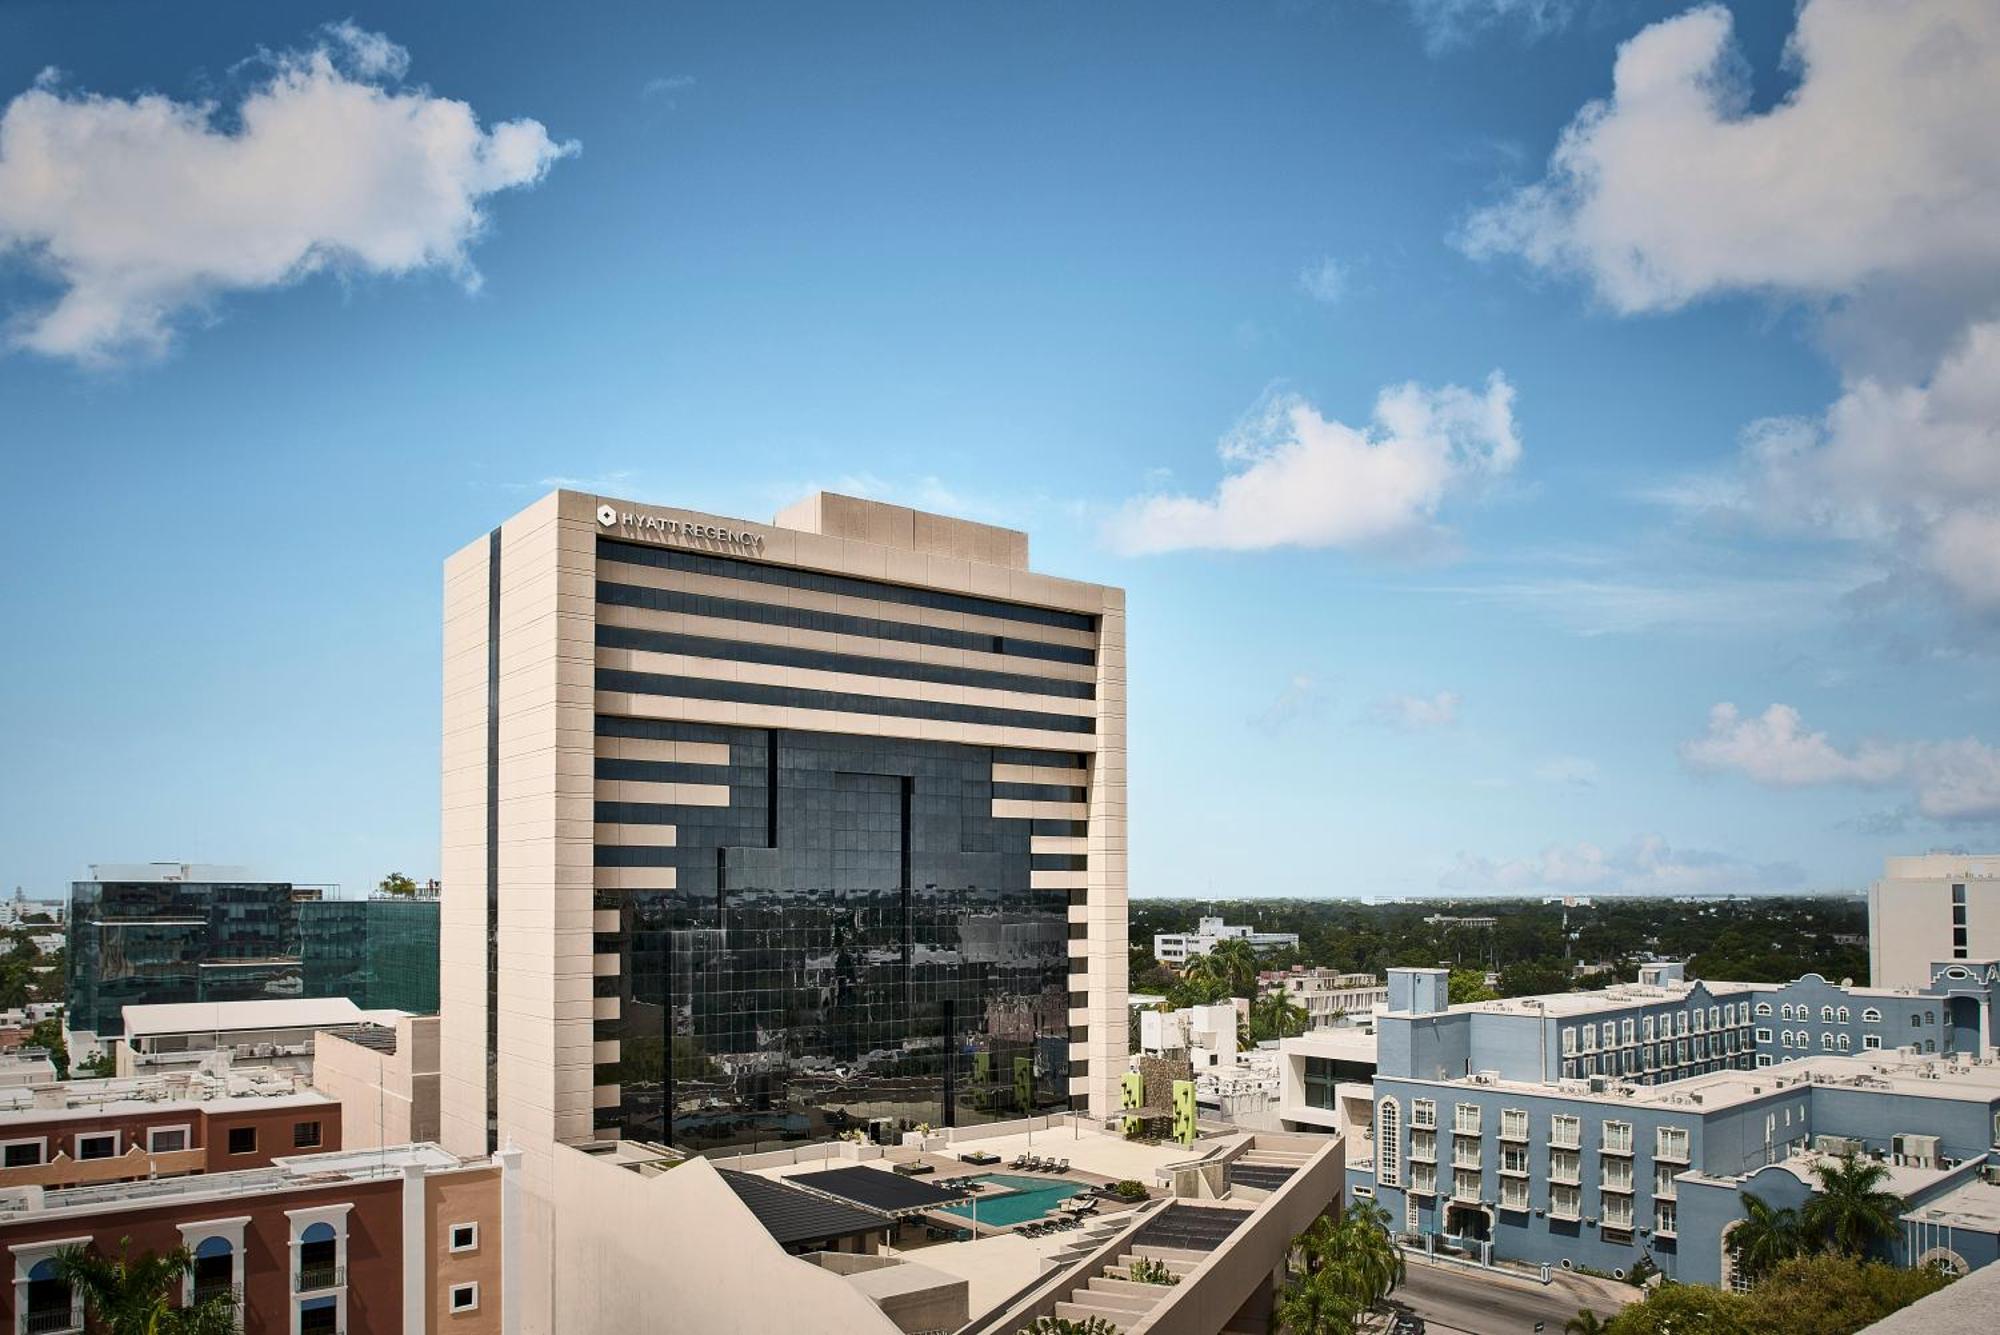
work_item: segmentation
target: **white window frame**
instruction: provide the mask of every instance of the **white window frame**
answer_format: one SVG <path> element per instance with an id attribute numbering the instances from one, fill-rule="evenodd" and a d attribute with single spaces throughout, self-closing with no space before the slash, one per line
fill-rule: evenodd
<path id="1" fill-rule="evenodd" d="M 448 1315 L 458 1315 L 479 1311 L 479 1282 L 475 1280 L 449 1284 L 448 1289 Z M 459 1301 L 459 1294 L 470 1290 L 470 1302 L 462 1305 Z"/>
<path id="2" fill-rule="evenodd" d="M 1530 1133 L 1529 1112 L 1524 1109 L 1503 1109 L 1501 1115 L 1501 1139 L 1528 1140 Z"/>
<path id="3" fill-rule="evenodd" d="M 448 1225 L 447 1233 L 448 1252 L 452 1254 L 461 1254 L 477 1251 L 479 1246 L 479 1225 L 475 1220 Z M 462 1246 L 457 1241 L 457 1234 L 460 1229 L 471 1229 L 471 1239 Z"/>
<path id="4" fill-rule="evenodd" d="M 1400 1105 L 1394 1096 L 1384 1096 L 1378 1103 L 1376 1113 L 1376 1175 L 1379 1185 L 1393 1186 L 1401 1183 L 1400 1158 L 1404 1143 Z"/>
<path id="5" fill-rule="evenodd" d="M 91 1235 L 8 1246 L 15 1263 L 14 1291 L 14 1332 L 25 1332 L 27 1322 L 29 1273 L 40 1261 L 53 1259 L 56 1254 L 70 1247 L 88 1247 L 96 1241 Z M 81 1331 L 84 1327 L 84 1296 L 79 1286 L 72 1285 L 71 1290 L 71 1318 L 70 1331 Z"/>
<path id="6" fill-rule="evenodd" d="M 1654 1206 L 1654 1230 L 1656 1235 L 1677 1237 L 1677 1202 L 1672 1198 L 1655 1199 Z"/>
<path id="7" fill-rule="evenodd" d="M 1633 1123 L 1625 1121 L 1605 1120 L 1601 1127 L 1601 1148 L 1603 1153 L 1630 1156 L 1634 1149 Z"/>
<path id="8" fill-rule="evenodd" d="M 1550 1200 L 1549 1213 L 1552 1218 L 1574 1221 L 1581 1218 L 1582 1192 L 1579 1186 L 1563 1184 L 1552 1184 L 1550 1190 Z M 1565 1197 L 1569 1203 L 1564 1204 Z"/>
<path id="9" fill-rule="evenodd" d="M 1755 1040 L 1760 1043 L 1769 1043 L 1773 1041 L 1773 1035 L 1771 1029 L 1763 1027 L 1759 1027 L 1755 1029 Z"/>
<path id="10" fill-rule="evenodd" d="M 1410 1125 L 1412 1129 L 1436 1129 L 1436 1104 L 1434 1099 L 1419 1098 L 1412 1100 Z"/>
<path id="11" fill-rule="evenodd" d="M 1863 1010 L 1861 1016 L 1864 1023 L 1880 1023 L 1882 1018 L 1882 1012 L 1877 1008 L 1870 1007 Z"/>
<path id="12" fill-rule="evenodd" d="M 1581 1130 L 1581 1116 L 1570 1114 L 1554 1114 L 1551 1120 L 1550 1144 L 1552 1148 L 1574 1150 L 1580 1148 Z M 1562 1134 L 1567 1131 L 1567 1138 Z"/>
<path id="13" fill-rule="evenodd" d="M 1688 1128 L 1671 1126 L 1656 1127 L 1656 1140 L 1655 1157 L 1679 1163 L 1688 1162 L 1690 1158 L 1691 1136 Z"/>
<path id="14" fill-rule="evenodd" d="M 1471 1136 L 1482 1135 L 1483 1119 L 1482 1104 L 1462 1102 L 1456 1104 L 1454 1110 L 1454 1133 Z"/>
<path id="15" fill-rule="evenodd" d="M 1767 1002 L 1758 1002 L 1755 1007 L 1754 1013 L 1757 1018 L 1768 1018 L 1772 1016 L 1773 1012 L 1772 1006 Z"/>
<path id="16" fill-rule="evenodd" d="M 1525 1213 L 1530 1207 L 1530 1194 L 1529 1183 L 1525 1177 L 1505 1177 L 1500 1180 L 1499 1202 L 1502 1209 Z"/>
<path id="17" fill-rule="evenodd" d="M 232 1282 L 239 1297 L 243 1293 L 245 1256 L 245 1230 L 251 1221 L 251 1215 L 182 1223 L 177 1226 L 182 1236 L 182 1244 L 191 1255 L 200 1243 L 211 1237 L 222 1237 L 232 1245 Z M 191 1264 L 182 1281 L 182 1301 L 185 1306 L 193 1303 L 194 1271 Z M 286 1275 L 288 1289 L 295 1281 L 293 1275 Z"/>
<path id="18" fill-rule="evenodd" d="M 81 1163 L 85 1158 L 83 1151 L 84 1142 L 101 1140 L 107 1137 L 111 1140 L 112 1148 L 109 1156 L 94 1156 L 93 1161 L 118 1158 L 123 1152 L 123 1139 L 121 1131 L 115 1129 L 76 1133 L 72 1140 L 72 1158 Z"/>
<path id="19" fill-rule="evenodd" d="M 192 1148 L 192 1124 L 151 1125 L 145 1129 L 147 1154 L 184 1152 Z M 180 1132 L 182 1139 L 182 1145 L 179 1151 L 157 1149 L 154 1143 L 155 1137 L 162 1133 Z"/>
<path id="20" fill-rule="evenodd" d="M 1882 1041 L 1879 1034 L 1863 1034 L 1862 1044 L 1865 1051 L 1880 1050 Z"/>
<path id="21" fill-rule="evenodd" d="M 48 1140 L 47 1136 L 37 1136 L 0 1140 L 0 1164 L 4 1164 L 5 1151 L 15 1146 L 32 1144 L 37 1147 L 38 1158 L 35 1165 L 13 1165 L 17 1167 L 41 1166 L 49 1163 Z"/>

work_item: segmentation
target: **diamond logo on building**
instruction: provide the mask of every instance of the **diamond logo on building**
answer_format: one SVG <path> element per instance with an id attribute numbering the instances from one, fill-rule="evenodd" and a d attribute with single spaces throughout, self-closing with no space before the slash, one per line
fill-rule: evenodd
<path id="1" fill-rule="evenodd" d="M 600 525 L 606 527 L 614 526 L 617 521 L 617 512 L 613 506 L 607 504 L 599 506 L 596 512 L 596 516 Z"/>

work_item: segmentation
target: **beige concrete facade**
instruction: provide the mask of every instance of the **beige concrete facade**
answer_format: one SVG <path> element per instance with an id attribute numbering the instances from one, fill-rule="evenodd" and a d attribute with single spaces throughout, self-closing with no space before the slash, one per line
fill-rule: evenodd
<path id="1" fill-rule="evenodd" d="M 1070 943 L 1071 1100 L 1099 1115 L 1115 1112 L 1126 1055 L 1126 743 L 1124 592 L 1029 571 L 1026 534 L 829 494 L 808 497 L 769 526 L 563 490 L 546 496 L 448 559 L 444 571 L 440 1116 L 443 1144 L 465 1155 L 513 1144 L 523 1152 L 524 1331 L 550 1330 L 548 1259 L 555 1254 L 553 1151 L 592 1140 L 596 1108 L 616 1106 L 618 1089 L 595 1084 L 596 1066 L 618 1060 L 617 1043 L 595 1040 L 592 1021 L 617 1018 L 617 997 L 595 996 L 594 979 L 618 972 L 619 957 L 593 955 L 597 891 L 674 889 L 674 867 L 595 866 L 597 847 L 672 846 L 675 827 L 596 822 L 597 801 L 727 806 L 727 786 L 595 778 L 600 758 L 716 765 L 705 744 L 596 736 L 599 716 L 939 741 L 1076 754 L 1088 762 L 1013 780 L 1084 788 L 1085 802 L 994 803 L 995 815 L 1088 822 L 1084 835 L 1035 839 L 1034 852 L 1083 856 L 1086 869 L 1033 872 L 1032 890 L 1052 896 L 1085 931 Z M 1090 651 L 1091 663 L 1034 662 L 1038 676 L 1088 685 L 1089 697 L 1013 689 L 1004 674 L 1023 672 L 1023 659 L 1000 654 L 999 636 L 1021 634 L 1020 622 L 935 606 L 603 560 L 599 537 L 916 589 L 955 593 L 1089 617 L 1095 631 L 1036 625 L 1034 638 Z M 612 572 L 624 583 L 712 600 L 752 601 L 995 638 L 993 652 L 599 603 L 598 580 Z M 708 654 L 599 647 L 602 624 L 842 655 L 840 669 L 779 666 Z M 795 694 L 795 698 L 863 703 L 841 709 L 596 688 L 601 669 Z M 982 670 L 1006 685 L 957 685 L 848 668 L 848 657 Z"/>
<path id="2" fill-rule="evenodd" d="M 312 1086 L 343 1103 L 344 1147 L 354 1149 L 440 1140 L 439 1016 L 401 1016 L 393 1026 L 324 1030 L 316 1032 Z"/>
<path id="3" fill-rule="evenodd" d="M 1886 859 L 1884 875 L 1869 888 L 1869 944 L 1872 987 L 1923 988 L 1931 982 L 1931 965 L 1957 959 L 2000 960 L 2000 855 L 1929 854 Z"/>

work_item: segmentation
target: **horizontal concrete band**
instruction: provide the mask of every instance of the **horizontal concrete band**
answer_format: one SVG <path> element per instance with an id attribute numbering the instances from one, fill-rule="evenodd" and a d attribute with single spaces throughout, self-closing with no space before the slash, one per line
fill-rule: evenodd
<path id="1" fill-rule="evenodd" d="M 1091 717 L 802 688 L 797 687 L 599 668 L 595 677 L 598 692 L 667 696 L 792 708 L 989 725 L 1066 734 L 1094 733 L 1097 721 Z"/>
<path id="2" fill-rule="evenodd" d="M 890 583 L 858 576 L 838 574 L 679 549 L 629 543 L 600 537 L 596 551 L 601 561 L 726 578 L 796 592 L 865 599 L 898 606 L 997 619 L 1004 622 L 1092 633 L 1097 629 L 1097 617 L 1086 613 L 1048 608 L 939 588 Z"/>
<path id="3" fill-rule="evenodd" d="M 819 670 L 897 681 L 918 681 L 1089 701 L 1096 696 L 1095 682 L 1013 671 L 994 670 L 914 660 L 906 656 L 836 651 L 800 645 L 639 628 L 599 625 L 595 637 L 599 647 L 648 651 L 654 653 Z"/>
<path id="4" fill-rule="evenodd" d="M 765 589 L 734 580 L 669 571 L 643 570 L 608 562 L 598 562 L 597 602 L 601 605 L 630 606 L 780 626 L 1060 662 L 1095 664 L 1096 638 L 1091 632 L 1015 624 L 991 618 L 889 605 L 862 598 L 836 597 L 802 591 Z"/>

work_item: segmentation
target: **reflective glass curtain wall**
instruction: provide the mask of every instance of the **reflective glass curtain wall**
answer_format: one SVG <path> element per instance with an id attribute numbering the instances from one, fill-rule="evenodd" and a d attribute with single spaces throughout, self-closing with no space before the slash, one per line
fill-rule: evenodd
<path id="1" fill-rule="evenodd" d="M 599 1110 L 599 1126 L 695 1150 L 821 1138 L 877 1116 L 949 1126 L 1068 1106 L 1067 895 L 1030 891 L 1030 820 L 993 817 L 993 747 L 801 731 L 755 730 L 601 717 L 598 735 L 727 744 L 729 764 L 675 766 L 676 781 L 728 787 L 727 806 L 598 802 L 598 823 L 676 825 L 674 844 L 596 848 L 598 866 L 675 866 L 675 891 L 599 891 L 597 907 L 618 911 L 620 931 L 598 936 L 596 951 L 621 956 L 620 975 L 598 979 L 600 994 L 620 997 L 620 1018 L 599 1022 L 597 1038 L 619 1040 L 621 1062 L 598 1069 L 597 1083 L 620 1085 L 620 1105 Z M 599 759 L 599 778 L 668 778 L 640 762 Z"/>

